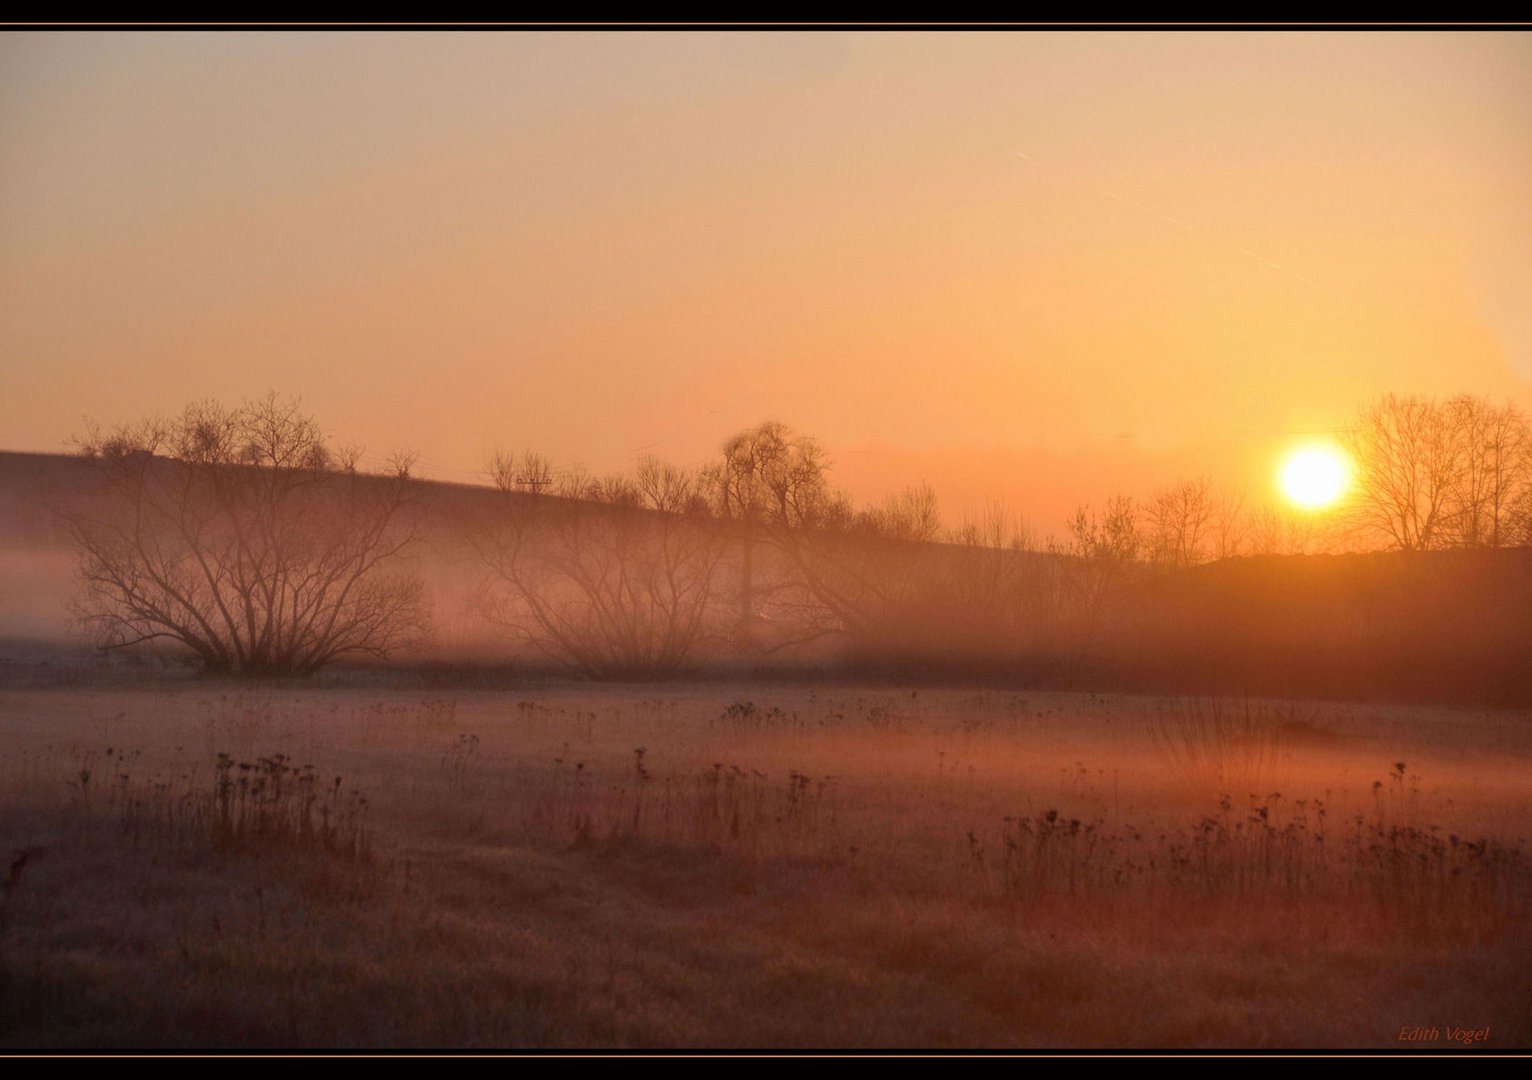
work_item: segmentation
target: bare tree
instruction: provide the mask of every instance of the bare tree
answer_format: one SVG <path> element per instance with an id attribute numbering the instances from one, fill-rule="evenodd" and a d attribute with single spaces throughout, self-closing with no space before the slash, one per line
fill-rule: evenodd
<path id="1" fill-rule="evenodd" d="M 1232 495 L 1227 493 L 1215 499 L 1211 527 L 1211 537 L 1214 559 L 1221 560 L 1236 557 L 1242 553 L 1247 543 L 1249 526 L 1244 513 L 1244 494 Z"/>
<path id="2" fill-rule="evenodd" d="M 1362 409 L 1348 437 L 1347 446 L 1357 468 L 1357 490 L 1351 502 L 1351 524 L 1364 537 L 1380 538 L 1400 550 L 1419 550 L 1442 546 L 1451 540 L 1457 509 L 1453 500 L 1463 481 L 1466 456 L 1457 412 L 1425 399 L 1387 395 Z"/>
<path id="3" fill-rule="evenodd" d="M 1443 406 L 1461 450 L 1461 466 L 1449 494 L 1449 516 L 1457 542 L 1465 545 L 1499 547 L 1516 541 L 1518 512 L 1532 487 L 1532 436 L 1526 416 L 1513 405 L 1495 406 L 1481 399 L 1461 395 Z"/>
<path id="4" fill-rule="evenodd" d="M 1505 525 L 1500 534 L 1505 546 L 1523 546 L 1532 547 L 1532 482 L 1522 488 L 1507 512 Z"/>
<path id="5" fill-rule="evenodd" d="M 748 650 L 753 644 L 755 627 L 758 616 L 755 566 L 759 532 L 771 506 L 763 476 L 768 463 L 786 457 L 791 451 L 793 433 L 782 423 L 768 422 L 728 439 L 722 449 L 722 459 L 705 470 L 705 480 L 712 492 L 721 517 L 729 524 L 739 551 L 739 578 L 737 588 L 737 617 L 734 639 L 737 645 Z"/>
<path id="6" fill-rule="evenodd" d="M 979 515 L 968 515 L 948 539 L 956 554 L 946 587 L 979 633 L 1020 631 L 1034 633 L 1047 621 L 1057 616 L 1061 594 L 1056 577 L 1061 560 L 1056 553 L 1044 555 L 1027 523 L 998 502 L 991 502 Z"/>
<path id="7" fill-rule="evenodd" d="M 551 462 L 542 454 L 529 450 L 517 455 L 497 450 L 491 457 L 488 464 L 488 472 L 495 485 L 504 491 L 518 491 L 535 495 L 543 493 L 555 484 Z"/>
<path id="8" fill-rule="evenodd" d="M 1111 590 L 1126 577 L 1144 549 L 1144 540 L 1139 527 L 1140 514 L 1131 496 L 1117 496 L 1108 501 L 1103 512 L 1098 513 L 1086 505 L 1080 507 L 1068 523 L 1070 535 L 1067 552 L 1073 559 L 1070 576 L 1077 609 L 1083 616 L 1088 626 L 1093 624 Z"/>
<path id="9" fill-rule="evenodd" d="M 1244 549 L 1254 555 L 1290 555 L 1311 554 L 1334 548 L 1337 539 L 1328 523 L 1316 515 L 1301 513 L 1265 506 L 1254 510 L 1245 521 L 1242 532 Z"/>
<path id="10" fill-rule="evenodd" d="M 742 622 L 772 632 L 760 646 L 777 650 L 833 634 L 864 641 L 874 641 L 910 586 L 912 557 L 928 546 L 909 539 L 881 537 L 877 532 L 880 521 L 925 535 L 940 530 L 930 489 L 897 496 L 877 514 L 857 516 L 848 498 L 829 484 L 829 460 L 819 443 L 775 421 L 737 435 L 725 444 L 722 461 L 709 471 L 721 513 L 734 524 L 742 546 Z M 774 555 L 777 572 L 767 583 L 759 581 L 759 548 Z"/>
<path id="11" fill-rule="evenodd" d="M 965 513 L 960 523 L 947 538 L 950 543 L 972 548 L 1034 552 L 1040 548 L 1034 531 L 1021 515 L 1010 511 L 1002 500 L 992 500 L 979 514 Z"/>
<path id="12" fill-rule="evenodd" d="M 347 655 L 383 656 L 417 636 L 424 619 L 421 584 L 400 558 L 416 535 L 407 514 L 413 500 L 408 457 L 395 457 L 389 476 L 366 476 L 355 469 L 358 452 L 332 453 L 316 423 L 293 403 L 272 396 L 232 409 L 209 401 L 190 405 L 174 420 L 151 419 L 104 434 L 94 428 L 78 444 L 95 466 L 98 485 L 92 497 L 62 512 L 78 549 L 85 592 L 76 610 L 103 647 L 116 648 L 153 640 L 171 640 L 189 649 L 209 671 L 252 675 L 312 673 Z"/>
<path id="13" fill-rule="evenodd" d="M 1145 510 L 1145 521 L 1149 554 L 1152 561 L 1174 567 L 1189 567 L 1202 562 L 1206 556 L 1205 547 L 1214 529 L 1217 508 L 1210 484 L 1205 478 L 1181 483 L 1157 492 Z"/>
<path id="14" fill-rule="evenodd" d="M 902 490 L 886 498 L 882 504 L 863 511 L 859 519 L 860 526 L 866 531 L 881 537 L 920 542 L 935 542 L 942 536 L 942 527 L 936 493 L 929 484 L 922 483 Z"/>
<path id="15" fill-rule="evenodd" d="M 532 495 L 517 479 L 530 457 L 524 455 L 509 468 L 492 469 L 492 477 L 504 496 L 501 509 L 477 541 L 500 589 L 494 616 L 541 653 L 570 670 L 595 678 L 652 677 L 683 669 L 710 631 L 710 619 L 718 600 L 718 567 L 727 538 L 709 515 L 699 476 L 647 458 L 633 475 L 580 483 L 585 500 Z"/>
<path id="16" fill-rule="evenodd" d="M 1069 552 L 1079 558 L 1119 564 L 1131 563 L 1138 558 L 1145 545 L 1138 524 L 1139 515 L 1131 496 L 1117 496 L 1107 502 L 1104 512 L 1098 514 L 1087 505 L 1079 507 L 1068 524 L 1070 535 Z"/>

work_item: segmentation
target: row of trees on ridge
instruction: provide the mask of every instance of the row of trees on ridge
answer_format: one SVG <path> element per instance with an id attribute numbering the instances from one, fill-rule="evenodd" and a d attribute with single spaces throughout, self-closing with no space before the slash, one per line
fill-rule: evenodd
<path id="1" fill-rule="evenodd" d="M 1408 549 L 1532 544 L 1532 439 L 1522 412 L 1466 396 L 1442 403 L 1390 396 L 1366 406 L 1344 440 L 1356 466 L 1355 489 L 1336 513 L 1323 516 L 1255 509 L 1201 479 L 1171 485 L 1141 503 L 1125 495 L 1074 513 L 1064 538 L 1041 541 L 999 505 L 948 529 L 929 485 L 918 486 L 862 509 L 832 484 L 829 459 L 820 443 L 777 422 L 729 438 L 714 461 L 689 471 L 648 458 L 629 474 L 600 478 L 555 470 L 542 454 L 495 454 L 488 472 L 499 497 L 463 529 L 487 574 L 484 611 L 522 643 L 566 668 L 593 677 L 660 675 L 682 670 L 711 647 L 749 656 L 796 648 L 833 635 L 860 646 L 924 649 L 1049 634 L 1069 645 L 1089 641 L 1114 593 L 1138 577 L 1238 555 L 1385 547 Z M 274 396 L 234 408 L 197 403 L 177 416 L 86 435 L 80 448 L 97 467 L 97 491 L 64 514 L 82 560 L 81 617 L 109 648 L 164 638 L 186 646 L 210 671 L 304 675 L 350 655 L 384 656 L 423 638 L 427 598 L 413 559 L 426 527 L 408 457 L 396 457 L 384 476 L 360 472 L 358 451 L 334 449 L 297 405 Z"/>

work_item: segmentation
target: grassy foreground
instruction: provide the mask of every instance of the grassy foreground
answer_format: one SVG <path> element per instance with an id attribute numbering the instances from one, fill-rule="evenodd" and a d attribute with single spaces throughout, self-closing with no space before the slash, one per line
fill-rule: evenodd
<path id="1" fill-rule="evenodd" d="M 1532 716 L 1513 712 L 878 687 L 528 685 L 519 689 L 427 691 L 376 686 L 266 686 L 172 682 L 0 690 L 0 1044 L 9 1047 L 1249 1047 L 1514 1048 L 1532 1045 L 1532 875 L 1523 843 L 1532 821 Z"/>

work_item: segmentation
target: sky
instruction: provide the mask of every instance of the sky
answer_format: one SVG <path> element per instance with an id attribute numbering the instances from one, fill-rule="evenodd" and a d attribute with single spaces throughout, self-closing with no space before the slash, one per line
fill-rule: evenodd
<path id="1" fill-rule="evenodd" d="M 729 434 L 773 418 L 824 442 L 839 482 L 861 501 L 929 482 L 951 524 L 995 500 L 1055 533 L 1072 507 L 1197 476 L 1266 503 L 1285 447 L 1346 425 L 1360 404 L 1383 392 L 1480 395 L 1532 408 L 1532 36 L 1501 32 L 170 33 L 0 33 L 0 449 L 62 451 L 90 417 L 108 426 L 201 399 L 295 395 L 339 442 L 362 443 L 379 464 L 395 448 L 416 451 L 423 476 L 476 483 L 494 449 L 538 448 L 560 465 L 612 472 L 649 452 L 683 465 L 709 460 Z"/>

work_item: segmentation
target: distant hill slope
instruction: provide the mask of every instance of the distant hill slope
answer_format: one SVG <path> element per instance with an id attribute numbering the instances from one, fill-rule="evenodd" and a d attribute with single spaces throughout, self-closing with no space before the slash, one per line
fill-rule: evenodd
<path id="1" fill-rule="evenodd" d="M 60 500 L 75 496 L 89 482 L 89 474 L 80 458 L 65 455 L 0 452 L 0 637 L 60 644 L 74 639 L 68 606 L 75 588 L 74 563 L 67 532 L 51 508 Z"/>
<path id="2" fill-rule="evenodd" d="M 1144 587 L 1133 606 L 1141 627 L 1131 636 L 1133 656 L 1120 658 L 1145 672 L 1174 671 L 1191 685 L 1284 694 L 1458 699 L 1517 704 L 1532 703 L 1532 547 L 1327 555 L 1235 558 L 1209 564 Z"/>
<path id="3" fill-rule="evenodd" d="M 0 548 L 69 547 L 69 535 L 51 509 L 90 492 L 93 481 L 89 460 L 75 455 L 0 451 Z M 502 494 L 491 487 L 421 479 L 416 481 L 422 501 L 432 508 L 447 513 L 499 506 Z"/>
<path id="4" fill-rule="evenodd" d="M 49 508 L 60 498 L 69 498 L 86 490 L 90 480 L 90 474 L 83 459 L 69 455 L 0 451 L 0 549 L 68 547 L 68 535 Z"/>

